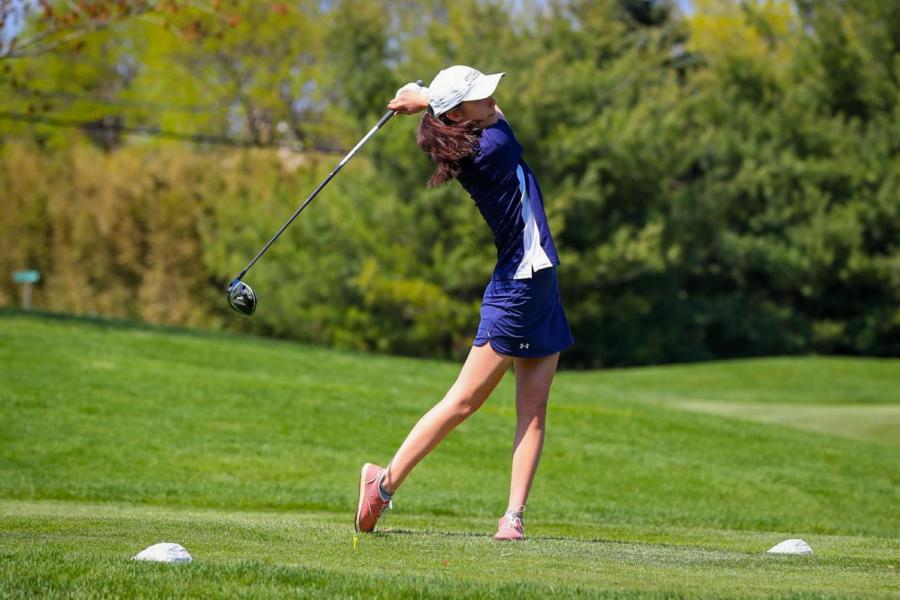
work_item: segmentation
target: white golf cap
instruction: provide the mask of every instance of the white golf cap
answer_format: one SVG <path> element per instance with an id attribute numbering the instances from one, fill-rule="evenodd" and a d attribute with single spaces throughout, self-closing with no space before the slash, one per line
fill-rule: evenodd
<path id="1" fill-rule="evenodd" d="M 436 116 L 440 116 L 465 101 L 478 100 L 487 98 L 493 94 L 500 80 L 505 73 L 486 75 L 471 67 L 462 65 L 455 65 L 440 71 L 433 80 L 428 89 L 429 104 Z"/>

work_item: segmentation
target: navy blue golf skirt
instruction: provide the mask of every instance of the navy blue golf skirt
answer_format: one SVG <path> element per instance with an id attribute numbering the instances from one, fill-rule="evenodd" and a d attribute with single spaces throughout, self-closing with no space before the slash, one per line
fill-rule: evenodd
<path id="1" fill-rule="evenodd" d="M 494 350 L 499 354 L 516 357 L 536 358 L 552 355 L 575 343 L 562 306 L 555 268 L 547 268 L 534 272 L 531 279 L 491 280 L 486 288 L 481 309 L 481 320 L 474 342 L 475 347 L 489 342 Z"/>

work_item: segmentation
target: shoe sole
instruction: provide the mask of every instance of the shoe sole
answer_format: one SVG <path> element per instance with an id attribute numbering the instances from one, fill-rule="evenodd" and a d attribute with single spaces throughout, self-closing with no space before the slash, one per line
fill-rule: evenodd
<path id="1" fill-rule="evenodd" d="M 361 470 L 359 481 L 359 490 L 358 505 L 354 525 L 355 530 L 358 534 L 360 532 L 359 523 L 361 512 L 365 498 L 365 477 L 367 469 L 373 464 L 369 463 L 365 463 Z"/>

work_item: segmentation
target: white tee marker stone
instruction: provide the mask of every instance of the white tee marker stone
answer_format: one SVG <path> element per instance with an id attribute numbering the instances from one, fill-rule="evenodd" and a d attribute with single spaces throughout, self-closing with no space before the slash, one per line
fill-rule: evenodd
<path id="1" fill-rule="evenodd" d="M 812 551 L 811 547 L 806 542 L 801 539 L 788 539 L 774 546 L 767 551 L 768 554 L 783 554 L 806 555 L 811 555 Z"/>
<path id="2" fill-rule="evenodd" d="M 134 560 L 176 563 L 188 563 L 192 562 L 192 558 L 185 548 L 176 543 L 171 543 L 163 542 L 150 546 L 133 557 Z"/>

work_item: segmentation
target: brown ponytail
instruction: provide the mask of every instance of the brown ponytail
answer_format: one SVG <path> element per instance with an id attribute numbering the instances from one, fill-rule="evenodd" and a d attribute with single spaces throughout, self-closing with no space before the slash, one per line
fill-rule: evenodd
<path id="1" fill-rule="evenodd" d="M 417 142 L 419 146 L 436 165 L 436 169 L 427 182 L 428 187 L 437 187 L 458 176 L 462 169 L 462 164 L 464 160 L 474 155 L 477 148 L 481 132 L 472 120 L 458 123 L 450 123 L 435 116 L 429 107 L 419 124 L 417 132 Z"/>

